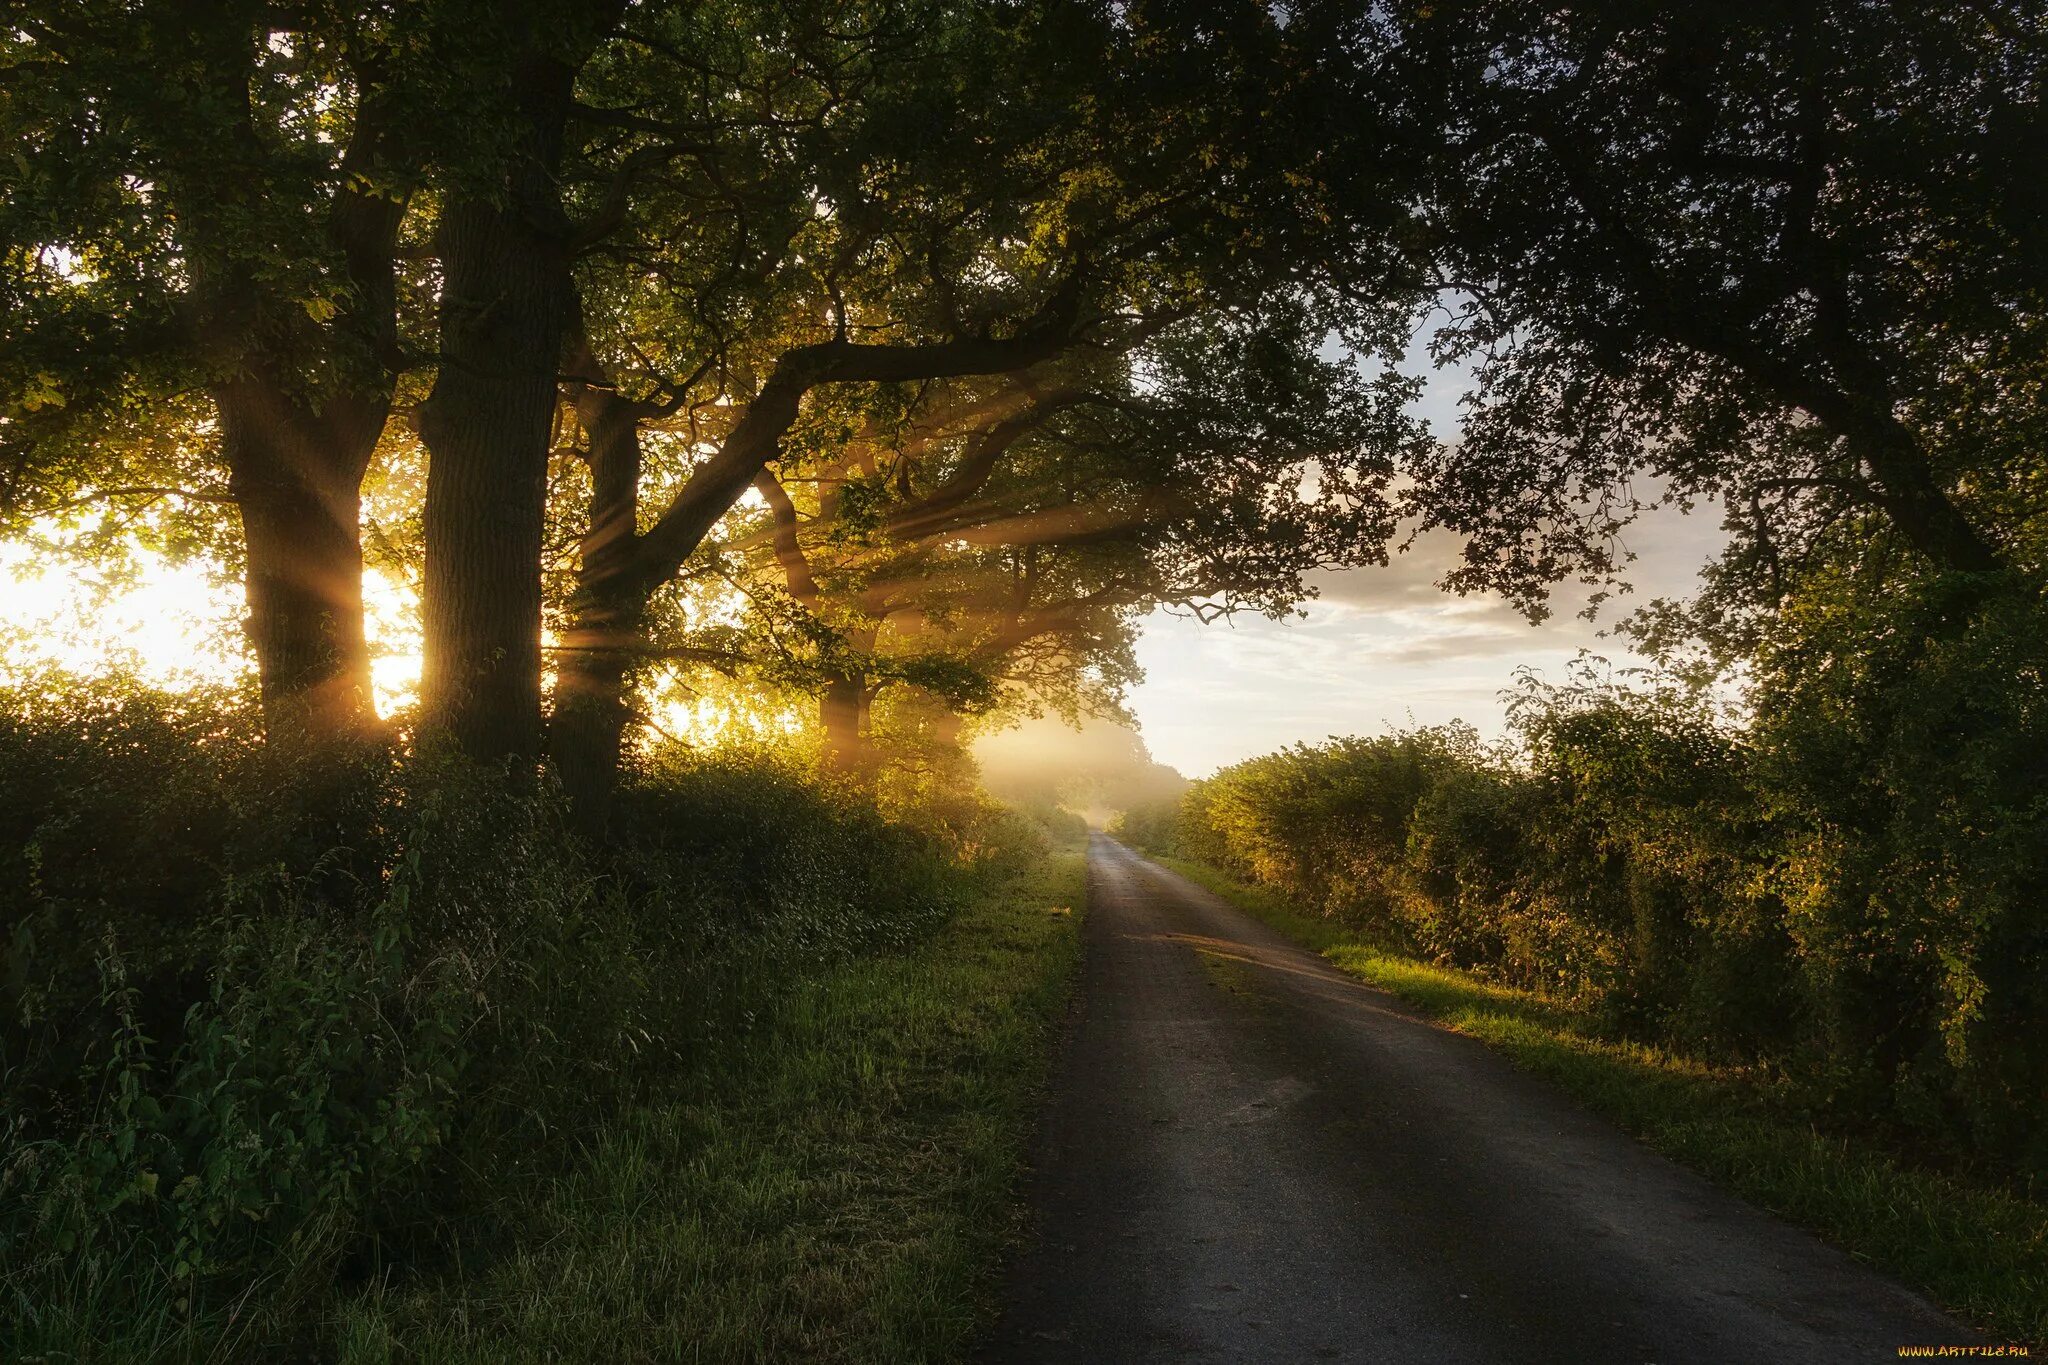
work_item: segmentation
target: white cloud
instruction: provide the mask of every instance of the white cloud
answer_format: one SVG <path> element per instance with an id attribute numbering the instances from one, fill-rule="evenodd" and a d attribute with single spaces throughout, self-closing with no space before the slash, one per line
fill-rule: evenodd
<path id="1" fill-rule="evenodd" d="M 1282 622 L 1250 617 L 1207 626 L 1161 613 L 1147 620 L 1138 653 L 1148 677 L 1131 698 L 1146 741 L 1159 759 L 1193 775 L 1298 741 L 1463 719 L 1494 735 L 1504 728 L 1503 694 L 1523 667 L 1556 679 L 1583 648 L 1623 663 L 1637 657 L 1601 631 L 1634 602 L 1694 592 L 1699 568 L 1717 553 L 1723 540 L 1712 508 L 1685 515 L 1667 508 L 1647 517 L 1627 537 L 1639 556 L 1626 572 L 1635 592 L 1609 604 L 1597 623 L 1579 618 L 1589 590 L 1574 584 L 1558 591 L 1550 618 L 1533 625 L 1497 595 L 1452 596 L 1434 585 L 1457 560 L 1458 542 L 1449 533 L 1433 532 L 1387 566 L 1325 573 L 1315 579 L 1321 597 L 1306 605 L 1306 617 Z"/>

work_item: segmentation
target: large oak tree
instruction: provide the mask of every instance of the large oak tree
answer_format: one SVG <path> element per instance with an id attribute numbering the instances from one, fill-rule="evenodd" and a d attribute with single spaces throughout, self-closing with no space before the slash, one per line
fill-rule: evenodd
<path id="1" fill-rule="evenodd" d="M 390 410 L 400 365 L 398 230 L 420 166 L 407 145 L 409 51 L 394 17 L 382 9 L 306 7 L 287 16 L 264 4 L 219 0 L 205 4 L 86 4 L 40 7 L 8 21 L 0 135 L 16 150 L 6 175 L 0 364 L 10 390 L 4 430 L 7 513 L 24 521 L 86 502 L 170 496 L 232 505 L 239 514 L 248 603 L 246 625 L 270 715 L 327 735 L 356 728 L 368 715 L 369 681 L 361 605 L 360 486 Z"/>

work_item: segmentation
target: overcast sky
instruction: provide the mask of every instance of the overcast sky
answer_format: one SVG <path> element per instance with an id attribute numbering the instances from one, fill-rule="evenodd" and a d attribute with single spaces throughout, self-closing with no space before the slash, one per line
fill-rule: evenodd
<path id="1" fill-rule="evenodd" d="M 1638 603 L 1693 593 L 1699 569 L 1717 554 L 1723 542 L 1717 511 L 1705 507 L 1689 516 L 1667 511 L 1643 520 L 1624 539 L 1639 558 L 1627 572 L 1634 594 L 1611 598 L 1597 624 L 1579 618 L 1584 589 L 1561 591 L 1550 619 L 1534 627 L 1495 595 L 1459 598 L 1432 586 L 1457 557 L 1457 540 L 1439 533 L 1384 567 L 1322 574 L 1305 619 L 1275 622 L 1253 615 L 1207 625 L 1159 612 L 1147 619 L 1138 653 L 1148 678 L 1130 697 L 1151 754 L 1192 777 L 1290 743 L 1464 718 L 1488 734 L 1501 733 L 1503 692 L 1525 666 L 1556 680 L 1582 647 L 1620 663 L 1636 658 L 1600 630 Z M 1422 409 L 1439 438 L 1453 433 L 1465 378 L 1455 371 L 1431 371 Z M 1419 353 L 1408 361 L 1415 373 L 1428 370 Z"/>

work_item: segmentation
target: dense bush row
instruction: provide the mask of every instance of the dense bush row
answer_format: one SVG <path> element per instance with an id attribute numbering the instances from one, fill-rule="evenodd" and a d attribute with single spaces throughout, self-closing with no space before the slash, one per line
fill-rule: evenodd
<path id="1" fill-rule="evenodd" d="M 801 965 L 912 941 L 936 924 L 971 871 L 1029 836 L 954 802 L 925 830 L 877 815 L 872 801 L 819 787 L 771 755 L 656 761 L 620 797 L 601 842 L 576 836 L 547 789 L 508 794 L 505 784 L 381 748 L 314 765 L 261 738 L 251 708 L 235 696 L 72 693 L 10 695 L 0 707 L 0 921 L 6 955 L 0 1006 L 0 1335 L 19 1351 L 68 1357 L 95 1342 L 116 1358 L 156 1358 L 288 1339 L 335 1286 L 433 1266 L 487 1241 L 538 1164 L 574 1159 L 580 1137 L 686 1063 L 711 1030 L 745 1029 L 767 992 Z"/>
<path id="2" fill-rule="evenodd" d="M 1940 579 L 1885 603 L 1881 621 L 1849 594 L 1809 593 L 1756 658 L 1746 697 L 1752 720 L 1732 727 L 1684 691 L 1580 685 L 1526 691 L 1515 710 L 1518 745 L 1492 750 L 1461 726 L 1298 747 L 1241 763 L 1197 785 L 1175 809 L 1132 813 L 1123 828 L 1134 841 L 1201 859 L 1376 934 L 1392 946 L 1595 1006 L 1616 1032 L 1772 1068 L 1839 1113 L 2036 1177 L 2048 1170 L 2048 641 L 2038 589 Z"/>

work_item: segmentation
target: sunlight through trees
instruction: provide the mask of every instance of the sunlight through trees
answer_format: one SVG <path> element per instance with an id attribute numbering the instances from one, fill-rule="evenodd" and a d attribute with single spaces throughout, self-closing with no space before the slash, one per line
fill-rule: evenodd
<path id="1" fill-rule="evenodd" d="M 43 1359 L 392 1358 L 365 1344 L 405 1313 L 376 1303 L 525 1225 L 510 1186 L 554 1179 L 653 1105 L 688 1105 L 806 971 L 924 947 L 960 907 L 1030 943 L 1047 975 L 987 1029 L 1049 1018 L 1070 934 L 1022 932 L 1015 897 L 1060 879 L 1086 810 L 1392 934 L 1405 950 L 1571 993 L 1639 1036 L 1697 1043 L 1800 1079 L 1818 1108 L 1994 1182 L 2040 1178 L 2048 966 L 2048 638 L 2044 20 L 2031 3 L 1726 5 L 1005 0 L 72 0 L 14 5 L 0 22 L 0 796 L 0 1239 L 0 1337 Z M 1414 545 L 1451 557 L 1439 584 L 1530 618 L 1629 589 L 1628 532 L 1654 507 L 1718 508 L 1727 537 L 1697 596 L 1648 602 L 1616 623 L 1651 671 L 1522 697 L 1502 748 L 1455 728 L 1286 750 L 1183 789 L 1128 731 L 1144 616 L 1291 618 L 1335 569 L 1381 569 Z M 1008 757 L 992 736 L 1045 720 L 1093 727 L 1102 749 Z M 1454 431 L 1424 421 L 1417 349 L 1472 379 Z M 955 1305 L 917 1346 L 957 1350 L 973 1311 Z M 1336 709 L 1330 677 L 1302 668 L 1299 714 Z M 1026 1088 L 1019 1032 L 982 1039 Z"/>

